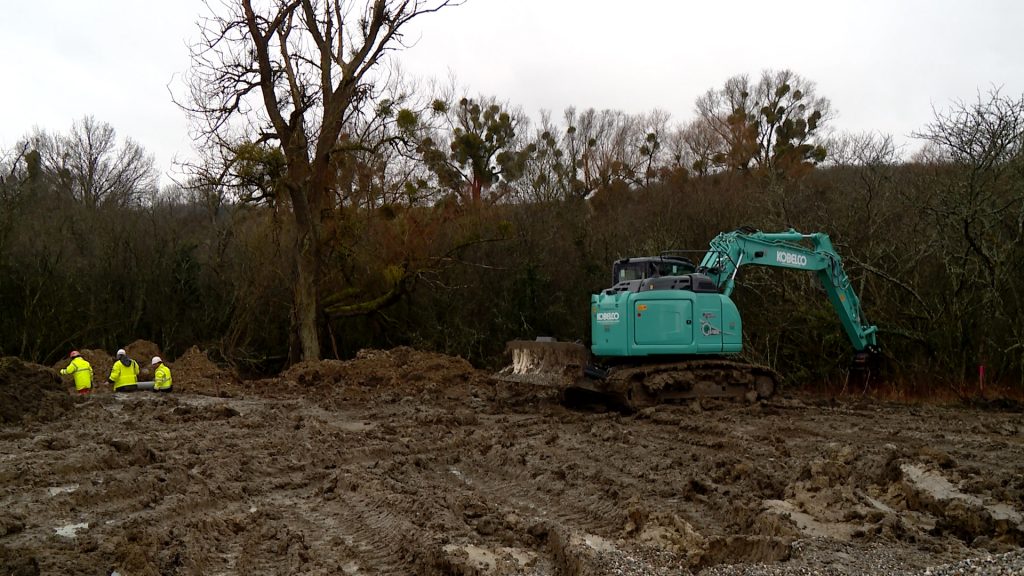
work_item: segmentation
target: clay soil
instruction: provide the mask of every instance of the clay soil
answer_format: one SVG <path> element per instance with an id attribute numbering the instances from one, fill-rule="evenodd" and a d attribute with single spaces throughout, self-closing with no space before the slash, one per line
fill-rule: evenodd
<path id="1" fill-rule="evenodd" d="M 740 574 L 759 566 L 780 573 L 893 574 L 995 553 L 1020 551 L 1024 541 L 1024 416 L 1017 405 L 944 406 L 895 404 L 857 397 L 826 399 L 787 394 L 759 403 L 712 401 L 662 406 L 629 415 L 596 406 L 564 406 L 548 391 L 493 380 L 460 359 L 402 348 L 363 352 L 356 360 L 299 364 L 277 378 L 242 382 L 194 350 L 174 362 L 175 393 L 114 395 L 101 386 L 88 398 L 73 397 L 53 368 L 0 360 L 0 574 L 476 574 Z M 89 351 L 97 363 L 112 362 L 103 352 Z"/>

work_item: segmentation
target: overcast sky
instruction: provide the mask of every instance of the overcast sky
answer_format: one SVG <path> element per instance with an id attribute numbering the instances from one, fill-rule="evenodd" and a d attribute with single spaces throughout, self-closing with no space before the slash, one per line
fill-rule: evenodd
<path id="1" fill-rule="evenodd" d="M 969 100 L 997 85 L 1008 96 L 1024 95 L 1024 3 L 1017 0 L 926 1 L 864 0 L 802 2 L 645 0 L 467 0 L 464 5 L 420 18 L 406 33 L 413 46 L 399 55 L 406 73 L 422 78 L 453 78 L 468 95 L 497 96 L 536 118 L 542 109 L 559 116 L 566 107 L 608 109 L 639 113 L 665 109 L 680 124 L 692 118 L 695 98 L 734 75 L 788 68 L 817 83 L 818 94 L 829 98 L 838 114 L 832 125 L 836 130 L 888 132 L 911 150 L 919 144 L 909 137 L 954 99 Z M 187 44 L 196 37 L 196 19 L 207 10 L 200 0 L 153 2 L 134 0 L 0 0 L 0 52 L 4 63 L 0 103 L 0 148 L 6 149 L 35 128 L 66 133 L 74 121 L 88 114 L 113 126 L 121 137 L 131 137 L 153 153 L 161 172 L 172 171 L 172 157 L 191 153 L 184 116 L 170 99 L 168 86 L 180 92 L 180 77 L 189 65 Z"/>

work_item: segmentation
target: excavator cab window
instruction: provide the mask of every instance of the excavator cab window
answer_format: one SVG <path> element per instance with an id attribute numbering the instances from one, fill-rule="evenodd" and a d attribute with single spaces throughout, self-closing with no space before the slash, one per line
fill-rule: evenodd
<path id="1" fill-rule="evenodd" d="M 630 260 L 632 261 L 616 262 L 613 273 L 613 285 L 618 283 L 644 279 L 648 277 L 653 273 L 649 262 L 644 261 Z"/>
<path id="2" fill-rule="evenodd" d="M 658 262 L 654 262 L 655 276 L 677 276 L 692 273 L 695 269 L 694 265 L 688 261 L 665 260 Z"/>
<path id="3" fill-rule="evenodd" d="M 674 257 L 643 257 L 639 258 L 631 258 L 620 260 L 614 263 L 613 270 L 613 285 L 628 281 L 667 276 L 677 276 L 689 274 L 695 271 L 695 265 L 686 258 Z"/>

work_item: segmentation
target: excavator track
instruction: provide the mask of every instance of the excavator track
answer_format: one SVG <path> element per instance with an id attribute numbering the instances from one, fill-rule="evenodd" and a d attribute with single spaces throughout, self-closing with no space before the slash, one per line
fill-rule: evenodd
<path id="1" fill-rule="evenodd" d="M 710 397 L 745 399 L 751 401 L 768 398 L 773 395 L 780 382 L 780 376 L 771 368 L 725 359 L 689 359 L 680 361 L 638 365 L 622 365 L 610 368 L 599 387 L 616 402 L 630 409 L 635 410 L 654 405 Z"/>
<path id="2" fill-rule="evenodd" d="M 587 348 L 577 343 L 545 341 L 513 341 L 507 346 L 514 362 L 493 376 L 499 380 L 536 385 L 558 389 L 563 400 L 569 404 L 597 401 L 618 406 L 627 410 L 635 410 L 655 405 L 699 398 L 734 398 L 752 401 L 771 397 L 782 379 L 772 368 L 723 358 L 681 358 L 655 363 L 618 363 L 606 368 L 593 365 Z"/>

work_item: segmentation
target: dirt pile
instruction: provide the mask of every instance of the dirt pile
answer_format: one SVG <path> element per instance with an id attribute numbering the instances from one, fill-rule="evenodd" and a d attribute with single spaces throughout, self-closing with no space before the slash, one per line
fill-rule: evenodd
<path id="1" fill-rule="evenodd" d="M 171 369 L 174 389 L 179 392 L 187 392 L 218 396 L 234 396 L 240 394 L 244 389 L 236 375 L 232 372 L 217 365 L 201 350 L 196 346 L 192 346 L 185 354 L 171 362 L 166 362 Z"/>
<path id="2" fill-rule="evenodd" d="M 341 394 L 347 399 L 366 399 L 388 401 L 403 397 L 425 395 L 453 399 L 464 399 L 478 394 L 486 378 L 485 374 L 477 370 L 465 359 L 432 352 L 421 351 L 406 347 L 397 347 L 389 350 L 365 349 L 357 353 L 356 358 L 347 361 L 329 360 L 298 363 L 282 373 L 278 383 L 284 390 L 299 391 L 313 387 L 323 389 L 326 396 Z"/>
<path id="3" fill-rule="evenodd" d="M 61 379 L 59 373 L 44 366 L 26 363 L 15 357 L 2 357 L 0 361 L 0 424 L 16 423 L 26 419 L 44 421 L 54 420 L 59 417 L 72 406 L 73 401 L 68 392 L 69 388 Z"/>
<path id="4" fill-rule="evenodd" d="M 150 365 L 152 357 L 157 356 L 163 356 L 158 345 L 152 342 L 145 340 L 136 340 L 124 348 L 128 356 L 138 362 L 141 368 L 145 369 Z"/>

